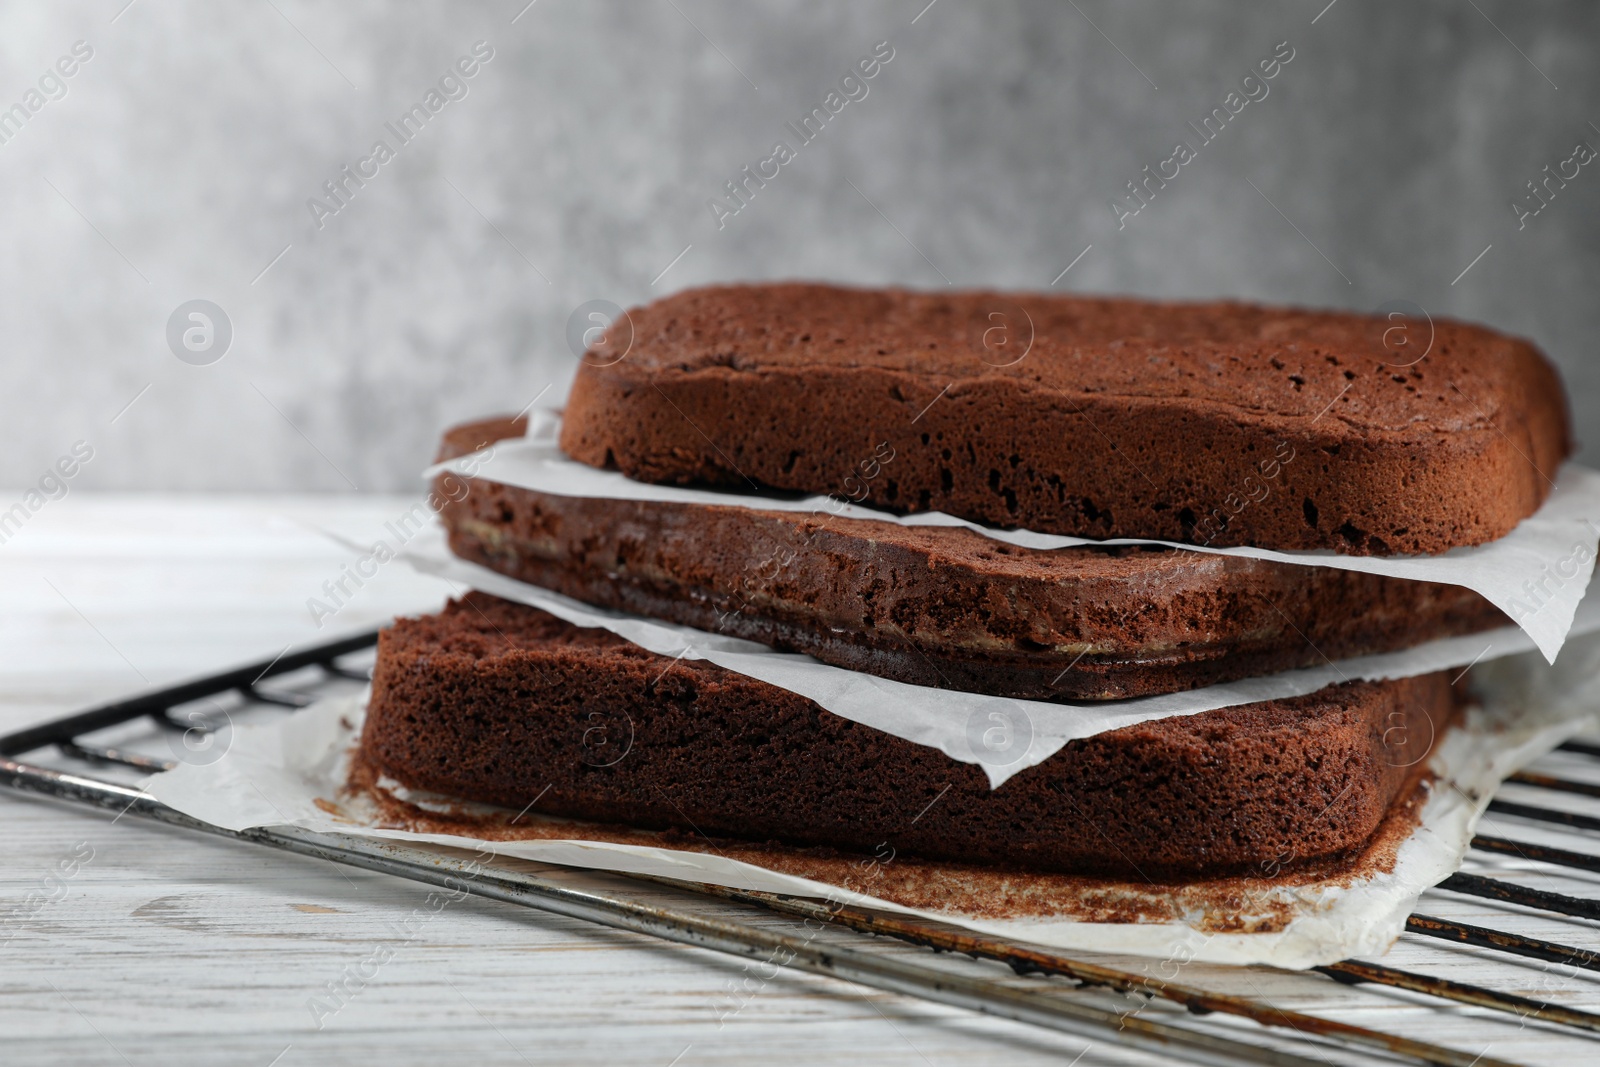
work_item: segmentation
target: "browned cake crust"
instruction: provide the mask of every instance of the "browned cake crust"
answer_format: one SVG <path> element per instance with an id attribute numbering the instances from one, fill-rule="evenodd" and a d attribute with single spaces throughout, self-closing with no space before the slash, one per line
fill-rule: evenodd
<path id="1" fill-rule="evenodd" d="M 1253 870 L 1339 855 L 1361 845 L 1415 778 L 1456 707 L 1446 675 L 1334 686 L 1311 695 L 1156 721 L 1078 741 L 991 791 L 982 768 L 826 712 L 806 698 L 701 661 L 656 656 L 604 630 L 578 628 L 538 610 L 473 592 L 436 615 L 400 620 L 381 636 L 361 745 L 366 758 L 407 786 L 520 809 L 534 802 L 542 814 L 684 832 L 870 851 L 882 843 L 924 857 L 1071 872 L 1171 876 Z"/>
<path id="2" fill-rule="evenodd" d="M 1097 700 L 1170 692 L 1409 646 L 1427 640 L 1506 625 L 1507 618 L 1478 594 L 1460 587 L 1153 547 L 1030 550 L 1005 544 L 961 528 L 910 528 L 891 523 L 738 508 L 559 497 L 472 478 L 467 492 L 439 493 L 451 547 L 458 556 L 576 599 L 810 654 L 823 662 L 919 685 L 1041 700 Z M 443 437 L 441 460 L 525 431 L 523 423 L 502 419 L 457 426 Z"/>
<path id="3" fill-rule="evenodd" d="M 769 283 L 690 290 L 629 312 L 633 340 L 624 359 L 580 366 L 566 410 L 560 445 L 574 459 L 643 480 L 845 494 L 883 508 L 948 513 L 987 524 L 1101 538 L 1117 536 L 1361 554 L 1436 553 L 1501 537 L 1539 506 L 1570 447 L 1565 395 L 1553 367 L 1530 344 L 1478 326 L 1436 320 L 1426 357 L 1402 367 L 1427 339 L 1428 323 L 1413 323 L 1405 357 L 1383 347 L 1387 319 L 1226 303 L 1175 304 L 1024 293 L 925 293 Z"/>

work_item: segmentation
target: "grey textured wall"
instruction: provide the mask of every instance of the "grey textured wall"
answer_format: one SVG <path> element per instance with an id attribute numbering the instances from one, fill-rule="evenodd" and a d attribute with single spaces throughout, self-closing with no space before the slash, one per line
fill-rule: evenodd
<path id="1" fill-rule="evenodd" d="M 509 0 L 477 4 L 102 1 L 0 7 L 0 107 L 24 106 L 0 144 L 0 484 L 26 485 L 82 438 L 96 453 L 74 484 L 106 488 L 411 489 L 442 424 L 563 394 L 575 363 L 563 341 L 569 312 L 594 297 L 625 304 L 711 280 L 806 277 L 919 285 L 1046 287 L 1073 261 L 1057 288 L 1373 308 L 1392 298 L 1532 336 L 1564 369 L 1591 459 L 1600 437 L 1594 343 L 1600 328 L 1600 163 L 1587 165 L 1522 229 L 1510 203 L 1581 140 L 1600 147 L 1600 10 L 1593 4 L 1306 2 L 1285 3 L 1045 2 L 742 3 L 735 0 Z M 1120 231 L 1112 202 L 1181 140 L 1283 41 L 1294 58 Z M 196 297 L 215 301 L 233 325 L 230 350 L 208 366 L 182 362 L 168 349 L 168 317 Z M 881 40 L 894 56 L 813 142 L 802 146 L 783 126 L 813 108 Z M 494 53 L 407 145 L 385 130 L 481 40 Z M 781 138 L 797 156 L 721 229 L 706 202 Z M 306 202 L 382 137 L 396 153 L 319 228 Z M 49 73 L 80 39 L 94 51 L 67 79 Z"/>

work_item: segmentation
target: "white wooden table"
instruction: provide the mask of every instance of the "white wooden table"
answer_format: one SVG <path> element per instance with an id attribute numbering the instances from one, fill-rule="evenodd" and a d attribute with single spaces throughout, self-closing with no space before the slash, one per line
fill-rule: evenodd
<path id="1" fill-rule="evenodd" d="M 0 1064 L 275 1064 L 606 1063 L 661 1067 L 716 1063 L 1014 1064 L 1153 1062 L 1115 1048 L 805 975 L 781 973 L 722 1026 L 714 1013 L 741 967 L 725 957 L 472 898 L 446 908 L 403 945 L 342 1011 L 318 1028 L 309 1001 L 393 934 L 429 891 L 413 883 L 141 823 L 0 793 Z M 441 583 L 390 563 L 319 633 L 305 602 L 353 556 L 303 525 L 316 524 L 368 542 L 413 502 L 400 498 L 74 495 L 50 503 L 0 550 L 0 731 L 8 731 L 113 697 L 273 654 L 284 647 L 436 607 L 449 592 Z M 1279 1006 L 1336 1012 L 1352 1021 L 1526 1062 L 1592 1062 L 1592 1046 L 1469 1010 L 1419 1008 L 1410 997 L 1343 990 L 1322 978 L 1195 969 L 1184 978 L 1270 996 Z M 1568 1005 L 1600 1010 L 1600 984 L 1535 966 L 1495 961 L 1407 938 L 1385 962 L 1559 999 Z M 1427 910 L 1462 918 L 1476 915 L 1554 940 L 1600 948 L 1596 927 L 1441 896 Z M 1527 883 L 1600 896 L 1600 879 L 1545 874 Z M 87 858 L 60 882 L 48 875 L 70 857 Z"/>

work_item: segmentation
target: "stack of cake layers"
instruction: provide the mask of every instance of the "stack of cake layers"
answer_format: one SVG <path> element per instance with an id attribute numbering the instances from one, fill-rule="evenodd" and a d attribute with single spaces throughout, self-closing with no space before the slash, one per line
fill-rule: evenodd
<path id="1" fill-rule="evenodd" d="M 1540 507 L 1570 446 L 1564 396 L 1554 370 L 1531 345 L 1474 326 L 1436 322 L 1425 358 L 1396 359 L 1382 320 L 1344 314 L 991 293 L 947 295 L 777 284 L 693 290 L 629 313 L 623 353 L 613 330 L 580 369 L 562 422 L 561 447 L 572 459 L 644 482 L 722 487 L 741 496 L 725 505 L 556 495 L 478 478 L 441 497 L 452 552 L 508 576 L 591 604 L 753 641 L 896 682 L 1026 700 L 1080 703 L 1173 693 L 1501 627 L 1507 617 L 1470 589 L 1353 571 L 1146 545 L 1025 549 L 965 527 L 921 526 L 759 506 L 774 493 L 826 494 L 893 512 L 940 512 L 984 526 L 1077 536 L 1377 555 L 1435 554 L 1500 538 Z M 1324 861 L 1356 852 L 1411 795 L 1460 700 L 1448 674 L 1340 683 L 1310 694 L 1160 719 L 1083 738 L 993 788 L 983 762 L 1015 758 L 1015 721 L 975 724 L 972 763 L 829 712 L 807 697 L 699 659 L 656 655 L 606 630 L 581 628 L 536 609 L 475 591 L 433 616 L 401 621 L 383 635 L 362 746 L 367 759 L 406 786 L 551 814 L 641 827 L 870 852 L 883 843 L 929 858 L 1042 870 L 1179 879 Z M 448 431 L 441 460 L 524 433 L 522 419 L 496 419 Z"/>

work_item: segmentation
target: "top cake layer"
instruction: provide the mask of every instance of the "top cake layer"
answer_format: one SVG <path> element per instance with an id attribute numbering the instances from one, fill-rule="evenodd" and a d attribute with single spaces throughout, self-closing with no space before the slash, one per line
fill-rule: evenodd
<path id="1" fill-rule="evenodd" d="M 896 511 L 943 511 L 981 523 L 1092 537 L 1144 537 L 1192 543 L 1383 554 L 1435 553 L 1500 537 L 1540 506 L 1570 445 L 1565 397 L 1554 369 L 1531 344 L 1478 326 L 1445 321 L 1410 322 L 1403 339 L 1385 318 L 1224 303 L 1179 304 L 1019 293 L 930 293 L 780 283 L 690 290 L 631 311 L 584 360 L 568 402 L 560 445 L 573 458 L 642 480 L 829 493 Z"/>

